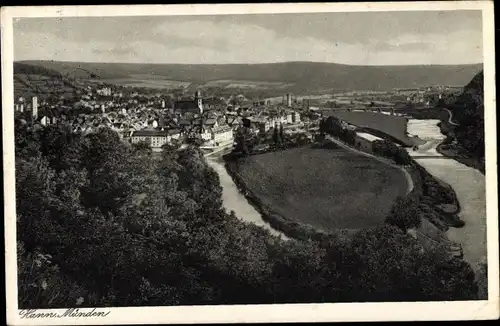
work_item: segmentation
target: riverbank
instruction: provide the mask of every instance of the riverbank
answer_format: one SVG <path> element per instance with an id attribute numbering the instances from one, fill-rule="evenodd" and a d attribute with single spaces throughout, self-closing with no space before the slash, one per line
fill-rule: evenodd
<path id="1" fill-rule="evenodd" d="M 420 165 L 424 165 L 429 172 L 436 177 L 446 181 L 454 190 L 462 207 L 458 214 L 459 218 L 465 222 L 464 228 L 449 228 L 446 233 L 449 240 L 462 244 L 464 252 L 464 259 L 470 263 L 474 270 L 478 269 L 476 265 L 486 256 L 486 214 L 485 191 L 485 178 L 480 172 L 454 160 L 449 159 L 445 160 L 441 159 L 424 159 L 418 160 Z"/>
<path id="2" fill-rule="evenodd" d="M 417 152 L 409 152 L 410 155 L 434 177 L 445 182 L 452 187 L 456 195 L 461 208 L 457 215 L 466 225 L 462 228 L 450 228 L 446 233 L 446 237 L 451 241 L 462 244 L 464 256 L 464 260 L 470 263 L 474 271 L 479 271 L 478 263 L 485 259 L 487 251 L 486 238 L 486 199 L 485 176 L 480 171 L 454 159 L 456 157 L 443 158 L 438 148 L 444 138 L 441 132 L 442 129 L 435 125 L 434 133 L 436 137 L 428 137 L 434 139 L 429 141 L 427 145 L 421 146 Z M 436 158 L 423 158 L 419 159 L 419 156 L 436 156 Z M 411 133 L 418 133 L 418 129 Z"/>
<path id="3" fill-rule="evenodd" d="M 222 198 L 224 207 L 229 214 L 232 210 L 235 213 L 236 217 L 243 221 L 254 224 L 268 230 L 273 235 L 281 237 L 283 240 L 287 240 L 288 238 L 285 234 L 279 231 L 263 219 L 260 212 L 256 208 L 240 191 L 229 174 L 225 167 L 225 163 L 221 157 L 207 157 L 207 164 L 218 174 L 222 189 Z"/>
<path id="4" fill-rule="evenodd" d="M 446 109 L 449 115 L 448 119 L 444 119 L 438 124 L 439 132 L 447 138 L 451 138 L 450 141 L 444 140 L 439 144 L 437 145 L 436 150 L 438 153 L 444 156 L 455 160 L 471 168 L 475 169 L 484 175 L 485 175 L 485 158 L 473 157 L 467 154 L 465 150 L 451 143 L 453 129 L 458 125 L 452 121 L 452 114 L 450 110 Z"/>
<path id="5" fill-rule="evenodd" d="M 478 171 L 485 176 L 485 163 L 484 158 L 482 159 L 472 157 L 468 157 L 460 153 L 459 149 L 455 149 L 449 145 L 445 144 L 442 142 L 436 147 L 436 151 L 440 154 L 444 156 L 457 161 L 460 163 L 465 165 Z"/>

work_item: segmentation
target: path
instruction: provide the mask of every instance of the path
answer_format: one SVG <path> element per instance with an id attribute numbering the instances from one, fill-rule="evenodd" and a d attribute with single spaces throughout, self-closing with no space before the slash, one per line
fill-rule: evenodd
<path id="1" fill-rule="evenodd" d="M 460 125 L 452 121 L 452 113 L 449 109 L 445 109 L 449 114 L 448 122 L 452 125 L 455 126 L 457 126 Z"/>

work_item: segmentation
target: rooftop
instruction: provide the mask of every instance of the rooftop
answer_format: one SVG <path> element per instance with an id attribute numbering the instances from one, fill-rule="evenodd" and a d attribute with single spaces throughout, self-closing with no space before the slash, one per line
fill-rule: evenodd
<path id="1" fill-rule="evenodd" d="M 151 130 L 139 130 L 133 132 L 132 137 L 143 136 L 162 136 L 166 137 L 166 133 L 165 131 Z"/>
<path id="2" fill-rule="evenodd" d="M 381 138 L 365 132 L 357 132 L 357 136 L 367 140 L 371 142 L 375 141 L 376 140 L 384 140 Z"/>

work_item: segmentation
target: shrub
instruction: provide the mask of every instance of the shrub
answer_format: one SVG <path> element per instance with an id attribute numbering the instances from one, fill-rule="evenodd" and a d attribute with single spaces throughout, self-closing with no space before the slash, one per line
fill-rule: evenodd
<path id="1" fill-rule="evenodd" d="M 411 228 L 415 228 L 419 227 L 421 222 L 420 218 L 420 214 L 416 200 L 411 196 L 404 197 L 398 197 L 390 213 L 386 219 L 386 223 L 395 226 L 399 228 L 405 232 Z"/>

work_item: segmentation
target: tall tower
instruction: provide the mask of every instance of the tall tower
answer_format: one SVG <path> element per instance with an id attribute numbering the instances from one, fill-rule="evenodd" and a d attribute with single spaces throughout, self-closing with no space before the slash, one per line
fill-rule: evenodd
<path id="1" fill-rule="evenodd" d="M 32 115 L 33 119 L 36 119 L 38 116 L 38 104 L 37 97 L 35 96 L 33 97 L 32 98 Z"/>
<path id="2" fill-rule="evenodd" d="M 287 93 L 286 96 L 286 104 L 289 108 L 292 104 L 292 98 L 290 93 Z"/>
<path id="3" fill-rule="evenodd" d="M 203 105 L 202 100 L 201 93 L 198 89 L 195 94 L 195 101 L 199 110 L 200 115 L 203 114 Z"/>

